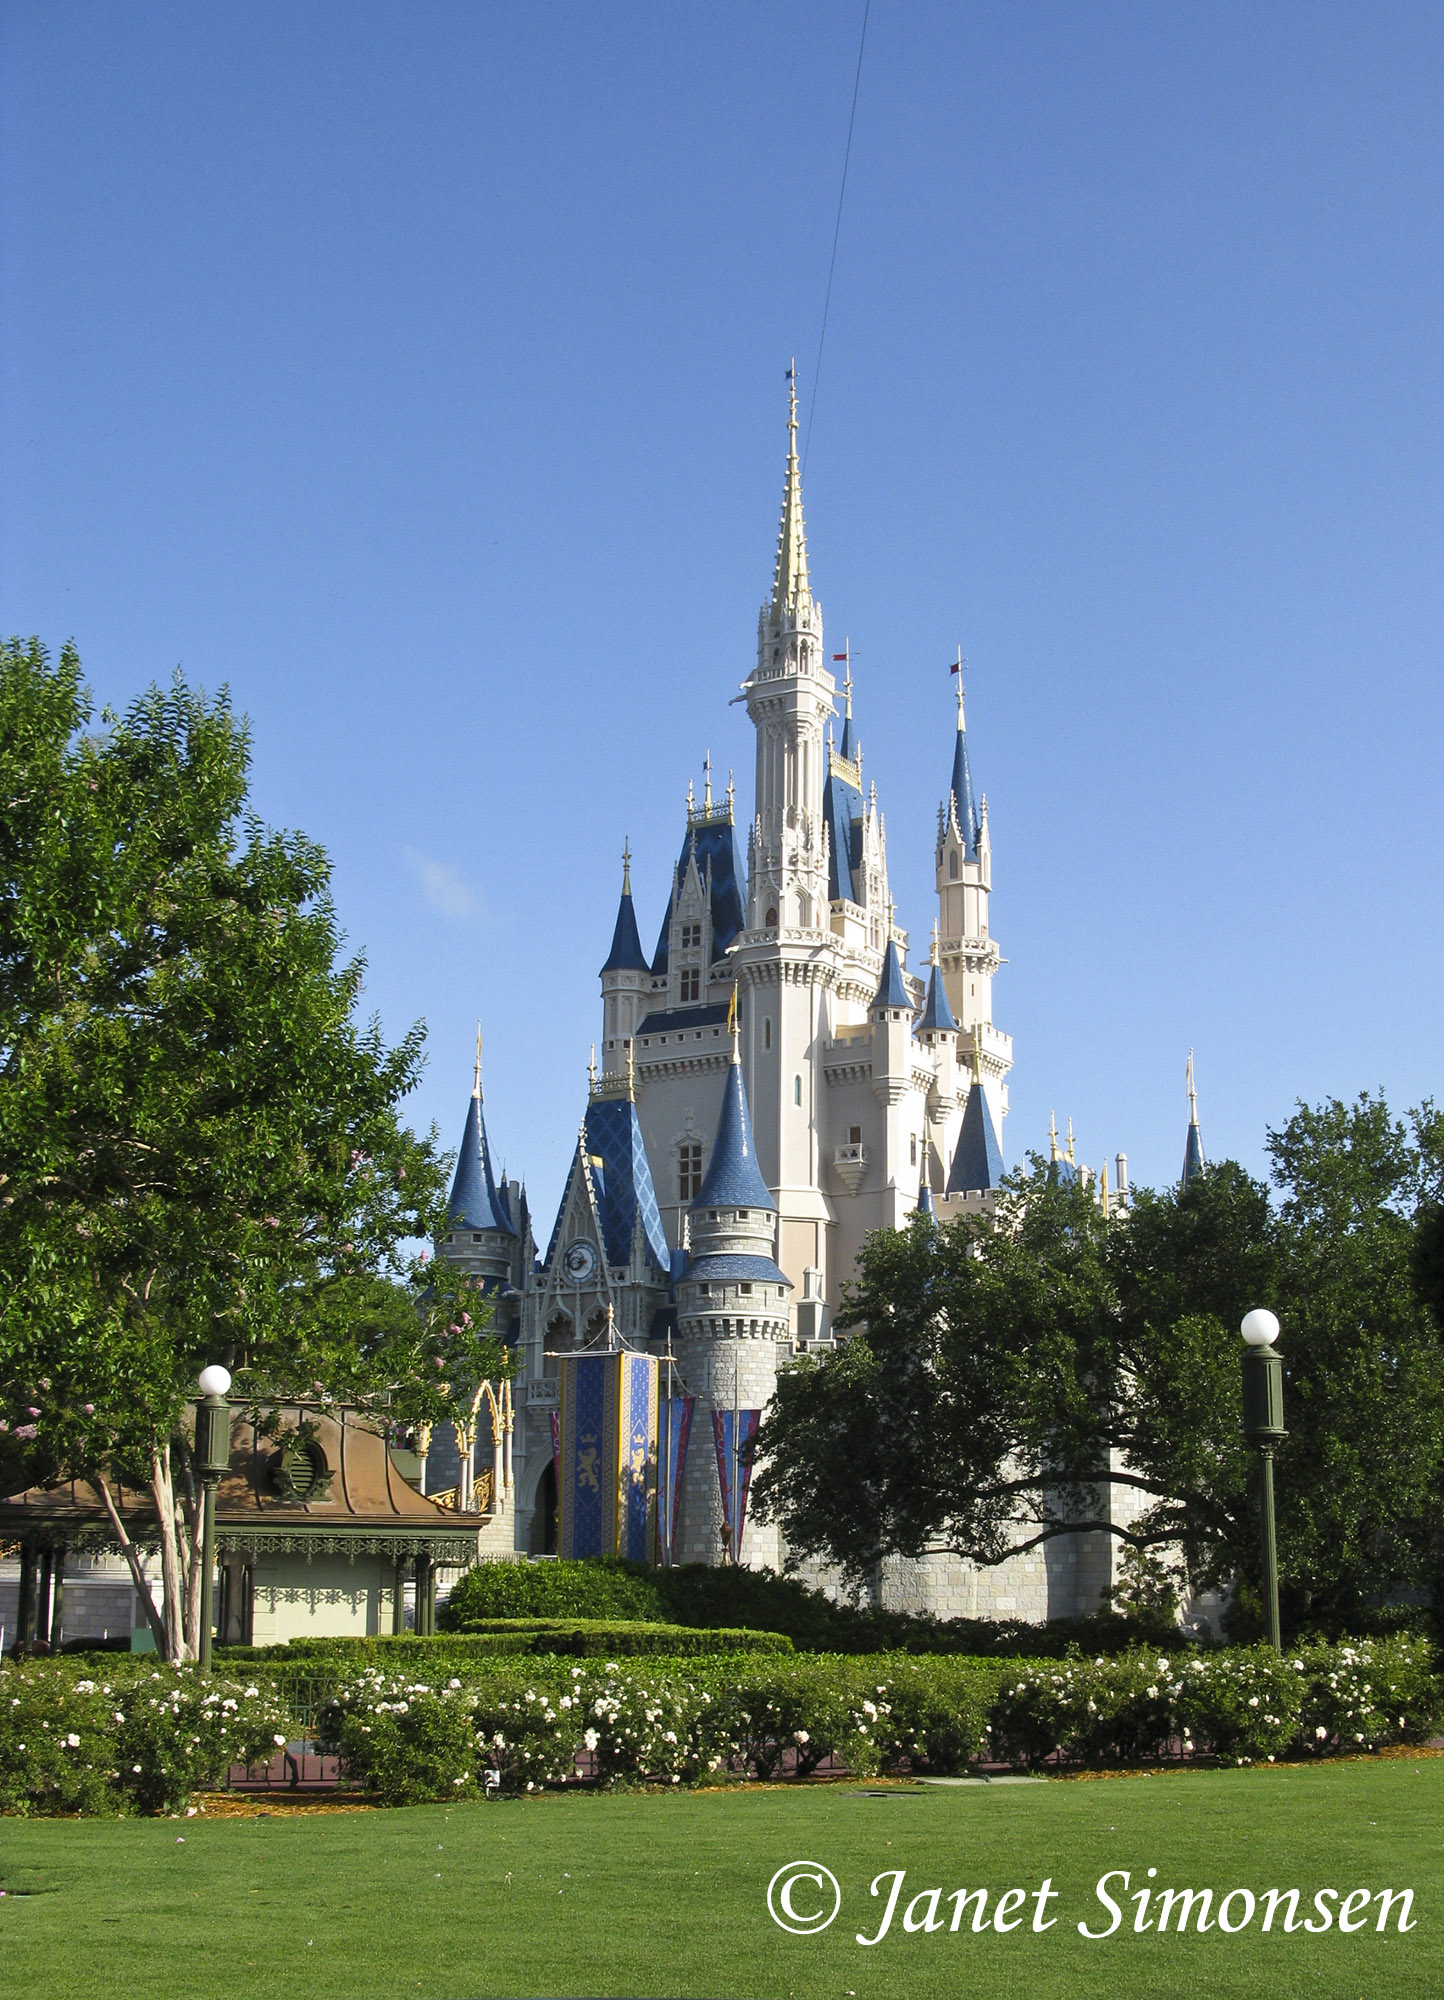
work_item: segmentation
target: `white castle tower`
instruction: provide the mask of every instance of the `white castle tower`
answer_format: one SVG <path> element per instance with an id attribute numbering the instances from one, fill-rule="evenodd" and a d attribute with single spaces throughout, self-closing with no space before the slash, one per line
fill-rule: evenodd
<path id="1" fill-rule="evenodd" d="M 730 1558 L 714 1444 L 712 1413 L 766 1408 L 776 1388 L 780 1360 L 793 1352 L 788 1280 L 775 1261 L 776 1206 L 759 1170 L 735 1035 L 709 1169 L 689 1211 L 690 1256 L 677 1285 L 676 1361 L 684 1388 L 698 1399 L 679 1512 L 678 1559 L 716 1563 Z M 737 1557 L 743 1564 L 782 1566 L 778 1529 L 757 1526 L 748 1518 Z"/>

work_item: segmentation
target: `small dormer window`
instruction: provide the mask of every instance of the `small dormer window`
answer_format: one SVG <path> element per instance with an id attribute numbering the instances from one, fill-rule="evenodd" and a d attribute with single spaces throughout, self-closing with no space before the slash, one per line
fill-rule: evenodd
<path id="1" fill-rule="evenodd" d="M 700 922 L 685 922 L 681 928 L 681 949 L 700 949 L 702 928 Z"/>
<path id="2" fill-rule="evenodd" d="M 739 1292 L 746 1294 L 751 1294 L 753 1288 L 751 1282 L 743 1282 L 739 1284 Z"/>
<path id="3" fill-rule="evenodd" d="M 695 1002 L 700 998 L 700 970 L 696 966 L 684 968 L 681 973 L 680 986 L 680 999 L 683 1004 Z"/>
<path id="4" fill-rule="evenodd" d="M 740 1223 L 749 1219 L 749 1211 L 744 1209 L 737 1212 L 737 1218 Z"/>

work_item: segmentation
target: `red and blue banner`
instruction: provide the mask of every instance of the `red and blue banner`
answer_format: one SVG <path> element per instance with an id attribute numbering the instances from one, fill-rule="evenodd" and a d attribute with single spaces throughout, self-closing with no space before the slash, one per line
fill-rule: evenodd
<path id="1" fill-rule="evenodd" d="M 652 1560 L 657 1471 L 658 1362 L 653 1356 L 625 1351 L 560 1357 L 561 1398 L 559 1416 L 558 1555 L 569 1559 L 613 1555 L 637 1561 Z"/>
<path id="2" fill-rule="evenodd" d="M 713 1425 L 723 1513 L 730 1560 L 735 1563 L 739 1560 L 752 1467 L 749 1447 L 759 1428 L 761 1411 L 757 1409 L 713 1410 Z"/>
<path id="3" fill-rule="evenodd" d="M 690 1430 L 696 1401 L 695 1395 L 666 1398 L 661 1407 L 661 1484 L 659 1494 L 659 1541 L 663 1566 L 670 1566 L 675 1560 L 678 1514 L 680 1507 Z"/>

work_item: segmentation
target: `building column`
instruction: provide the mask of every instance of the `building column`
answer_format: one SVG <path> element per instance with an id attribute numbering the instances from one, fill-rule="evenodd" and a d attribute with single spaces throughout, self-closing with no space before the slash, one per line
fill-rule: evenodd
<path id="1" fill-rule="evenodd" d="M 53 1562 L 53 1551 L 48 1546 L 41 1552 L 38 1585 L 36 1592 L 33 1624 L 34 1630 L 33 1644 L 48 1646 L 48 1640 Z"/>
<path id="2" fill-rule="evenodd" d="M 23 1654 L 28 1650 L 33 1620 L 35 1585 L 35 1551 L 33 1543 L 22 1539 L 20 1555 L 20 1567 L 14 1647 L 16 1654 Z"/>
<path id="3" fill-rule="evenodd" d="M 66 1557 L 66 1545 L 60 1544 L 54 1554 L 50 1621 L 48 1637 L 52 1652 L 58 1651 L 62 1642 L 64 1610 L 64 1576 Z"/>
<path id="4" fill-rule="evenodd" d="M 392 1616 L 392 1635 L 401 1635 L 405 1629 L 404 1615 L 405 1605 L 406 1556 L 398 1554 L 395 1564 L 395 1571 Z"/>

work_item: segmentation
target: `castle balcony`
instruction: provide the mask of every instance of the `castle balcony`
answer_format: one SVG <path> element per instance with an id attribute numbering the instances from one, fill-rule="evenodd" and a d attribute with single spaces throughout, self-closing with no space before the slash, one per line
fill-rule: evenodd
<path id="1" fill-rule="evenodd" d="M 527 1381 L 525 1401 L 528 1407 L 558 1407 L 560 1398 L 559 1377 L 551 1374 Z"/>
<path id="2" fill-rule="evenodd" d="M 857 1193 L 866 1175 L 869 1159 L 868 1149 L 863 1143 L 851 1142 L 837 1146 L 834 1151 L 833 1162 L 834 1173 L 850 1195 Z"/>

